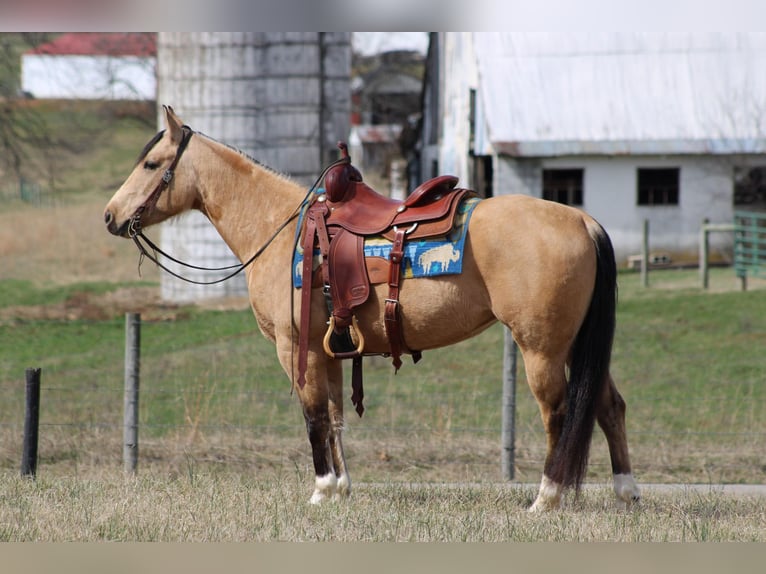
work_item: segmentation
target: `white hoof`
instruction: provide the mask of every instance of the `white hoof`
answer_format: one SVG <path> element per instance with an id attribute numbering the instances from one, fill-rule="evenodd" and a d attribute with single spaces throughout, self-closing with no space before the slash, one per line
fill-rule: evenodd
<path id="1" fill-rule="evenodd" d="M 322 503 L 325 499 L 333 497 L 336 493 L 338 481 L 334 473 L 330 473 L 321 477 L 316 477 L 315 484 L 315 490 L 310 499 L 310 504 L 316 505 Z"/>
<path id="2" fill-rule="evenodd" d="M 335 497 L 336 499 L 347 498 L 351 495 L 351 482 L 350 477 L 347 473 L 340 476 L 337 481 Z"/>
<path id="3" fill-rule="evenodd" d="M 617 474 L 613 475 L 614 483 L 614 489 L 619 505 L 623 508 L 635 503 L 639 502 L 641 497 L 640 490 L 632 474 L 627 474 Z"/>
<path id="4" fill-rule="evenodd" d="M 542 512 L 559 509 L 560 505 L 562 489 L 560 485 L 549 479 L 547 476 L 543 475 L 538 495 L 533 505 L 529 508 L 529 512 Z"/>
<path id="5" fill-rule="evenodd" d="M 309 501 L 310 504 L 315 505 L 319 505 L 328 497 L 323 493 L 316 490 L 315 491 L 312 495 Z"/>

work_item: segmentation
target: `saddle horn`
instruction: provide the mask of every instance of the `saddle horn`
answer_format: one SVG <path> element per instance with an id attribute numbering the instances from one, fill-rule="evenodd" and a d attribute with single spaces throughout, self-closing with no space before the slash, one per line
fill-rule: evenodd
<path id="1" fill-rule="evenodd" d="M 338 142 L 337 146 L 341 152 L 341 159 L 346 161 L 329 169 L 325 176 L 325 187 L 327 199 L 332 202 L 339 202 L 347 200 L 353 192 L 353 183 L 362 181 L 361 173 L 352 165 L 346 142 Z"/>

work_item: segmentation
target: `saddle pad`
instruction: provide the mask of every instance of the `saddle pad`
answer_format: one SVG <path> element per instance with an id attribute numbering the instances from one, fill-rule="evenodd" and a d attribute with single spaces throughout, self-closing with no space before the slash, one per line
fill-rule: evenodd
<path id="1" fill-rule="evenodd" d="M 468 197 L 458 206 L 454 226 L 451 232 L 445 237 L 420 240 L 406 241 L 404 247 L 404 257 L 402 263 L 402 278 L 431 277 L 441 275 L 458 274 L 462 272 L 463 249 L 469 221 L 474 208 L 482 200 L 477 197 Z M 364 244 L 364 257 L 379 257 L 388 260 L 392 245 L 391 241 L 379 236 L 366 238 Z M 293 283 L 296 288 L 301 288 L 303 251 L 298 243 L 293 258 Z M 314 255 L 314 269 L 318 268 L 320 263 L 318 249 Z"/>

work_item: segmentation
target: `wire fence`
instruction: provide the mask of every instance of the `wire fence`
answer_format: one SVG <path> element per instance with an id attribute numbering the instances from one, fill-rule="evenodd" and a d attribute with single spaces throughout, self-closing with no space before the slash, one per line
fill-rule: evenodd
<path id="1" fill-rule="evenodd" d="M 247 345 L 231 354 L 233 345 L 221 345 L 219 351 L 192 358 L 179 347 L 180 359 L 170 350 L 142 358 L 138 413 L 138 472 L 150 468 L 163 472 L 188 463 L 246 472 L 296 467 L 310 473 L 311 458 L 301 408 L 277 362 L 272 348 L 254 349 Z M 405 366 L 413 373 L 393 376 L 385 359 L 366 371 L 366 414 L 359 420 L 349 407 L 345 445 L 352 471 L 361 472 L 361 480 L 387 476 L 393 480 L 501 480 L 501 364 L 498 347 L 498 363 L 476 380 L 454 390 L 450 382 L 440 381 L 438 387 L 418 388 L 416 369 L 428 368 Z M 647 481 L 763 482 L 766 478 L 766 426 L 764 405 L 741 396 L 735 413 L 731 412 L 730 389 L 720 389 L 714 394 L 691 394 L 681 408 L 701 416 L 669 417 L 660 413 L 673 407 L 662 393 L 642 395 L 634 389 L 627 390 L 629 440 L 636 474 Z M 40 420 L 39 471 L 52 473 L 91 472 L 98 468 L 117 469 L 123 467 L 125 372 L 119 349 L 106 367 L 69 366 L 61 358 L 42 369 Z M 517 417 L 515 433 L 517 481 L 538 480 L 545 459 L 546 439 L 536 405 L 522 378 L 517 389 Z M 0 386 L 5 421 L 0 422 L 0 464 L 8 469 L 18 469 L 23 447 L 25 390 L 21 371 L 17 383 Z M 596 430 L 590 466 L 592 477 L 607 478 L 611 472 L 605 440 Z M 177 362 L 193 363 L 180 372 Z M 249 369 L 248 358 L 259 366 Z M 160 328 L 149 322 L 145 329 Z"/>
<path id="2" fill-rule="evenodd" d="M 0 187 L 0 201 L 5 202 L 15 200 L 20 200 L 25 203 L 39 207 L 52 205 L 54 201 L 54 195 L 45 187 L 36 182 L 28 180 L 24 178 L 8 178 Z"/>

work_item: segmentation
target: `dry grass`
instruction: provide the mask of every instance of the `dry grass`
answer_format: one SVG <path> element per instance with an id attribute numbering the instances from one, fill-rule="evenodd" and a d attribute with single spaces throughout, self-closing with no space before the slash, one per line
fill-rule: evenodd
<path id="1" fill-rule="evenodd" d="M 115 238 L 107 234 L 103 221 L 103 209 L 109 197 L 104 193 L 103 197 L 87 197 L 75 203 L 45 208 L 37 208 L 25 205 L 17 205 L 0 212 L 0 279 L 11 278 L 29 280 L 41 285 L 63 285 L 72 283 L 105 281 L 118 282 L 135 282 L 138 277 L 137 268 L 138 254 L 132 242 Z M 143 278 L 148 281 L 159 281 L 159 272 L 151 265 L 144 265 L 142 269 Z"/>
<path id="2" fill-rule="evenodd" d="M 766 541 L 766 498 L 736 498 L 717 492 L 651 493 L 638 507 L 625 511 L 615 509 L 608 488 L 587 489 L 578 500 L 570 500 L 562 511 L 535 516 L 526 512 L 535 490 L 529 486 L 483 485 L 461 486 L 422 486 L 393 483 L 359 485 L 350 499 L 317 507 L 306 504 L 306 475 L 298 470 L 275 471 L 248 478 L 232 473 L 203 474 L 190 467 L 187 473 L 172 478 L 146 473 L 136 478 L 111 473 L 93 477 L 28 480 L 13 476 L 0 476 L 0 539 L 7 541 L 299 541 L 387 542 L 618 541 Z"/>

